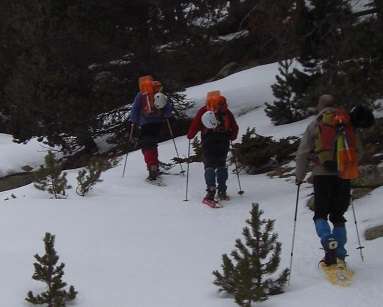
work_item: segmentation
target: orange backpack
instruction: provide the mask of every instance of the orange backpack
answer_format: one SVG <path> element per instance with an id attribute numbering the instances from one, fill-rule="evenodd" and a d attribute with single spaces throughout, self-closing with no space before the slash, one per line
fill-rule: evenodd
<path id="1" fill-rule="evenodd" d="M 338 176 L 343 179 L 356 179 L 359 175 L 358 167 L 357 142 L 355 132 L 351 124 L 350 117 L 344 109 L 339 108 L 334 111 L 325 111 L 318 119 L 318 125 L 315 143 L 315 151 L 318 156 L 319 163 L 329 170 L 338 172 Z"/>
<path id="2" fill-rule="evenodd" d="M 211 111 L 216 112 L 220 110 L 221 111 L 226 111 L 227 109 L 227 104 L 226 99 L 225 97 L 221 95 L 220 91 L 217 90 L 215 91 L 208 92 L 206 100 L 206 106 L 208 111 Z"/>
<path id="3" fill-rule="evenodd" d="M 144 114 L 149 115 L 153 114 L 158 113 L 158 111 L 154 104 L 154 97 L 155 93 L 159 92 L 162 86 L 160 82 L 158 81 L 154 81 L 152 76 L 148 75 L 147 76 L 143 76 L 139 78 L 139 90 L 146 100 L 142 110 Z"/>

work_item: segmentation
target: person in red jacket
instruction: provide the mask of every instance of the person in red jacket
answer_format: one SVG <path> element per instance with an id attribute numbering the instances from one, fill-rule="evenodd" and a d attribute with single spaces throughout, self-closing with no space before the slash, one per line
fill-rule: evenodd
<path id="1" fill-rule="evenodd" d="M 230 141 L 236 140 L 238 133 L 238 126 L 232 113 L 228 108 L 226 98 L 217 91 L 208 93 L 207 104 L 200 109 L 192 121 L 187 135 L 188 139 L 192 139 L 200 130 L 201 134 L 201 140 L 203 152 L 203 159 L 205 171 L 205 179 L 207 187 L 207 193 L 202 203 L 214 208 L 219 207 L 219 203 L 215 199 L 216 190 L 218 190 L 217 196 L 219 200 L 228 200 L 229 198 L 226 192 L 227 188 L 226 182 L 228 178 L 228 170 L 226 164 L 227 157 L 230 146 Z"/>

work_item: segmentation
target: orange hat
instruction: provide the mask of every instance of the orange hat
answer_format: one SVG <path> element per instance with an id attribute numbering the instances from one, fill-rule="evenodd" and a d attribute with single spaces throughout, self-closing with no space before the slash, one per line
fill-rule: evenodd
<path id="1" fill-rule="evenodd" d="M 216 96 L 220 96 L 221 94 L 222 93 L 218 90 L 213 90 L 215 91 L 211 91 L 207 93 L 207 99 L 208 101 L 210 97 Z"/>
<path id="2" fill-rule="evenodd" d="M 139 89 L 141 93 L 152 93 L 154 92 L 153 85 L 153 77 L 149 75 L 145 76 L 143 76 L 139 78 Z"/>
<path id="3" fill-rule="evenodd" d="M 217 112 L 218 111 L 226 111 L 227 109 L 227 105 L 226 98 L 220 94 L 220 91 L 212 91 L 207 94 L 207 101 L 206 105 L 208 110 L 211 111 Z"/>

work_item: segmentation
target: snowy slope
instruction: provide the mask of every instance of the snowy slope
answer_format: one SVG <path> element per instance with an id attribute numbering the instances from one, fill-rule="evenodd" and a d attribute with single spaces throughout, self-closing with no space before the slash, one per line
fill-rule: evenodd
<path id="1" fill-rule="evenodd" d="M 92 193 L 84 198 L 77 196 L 72 189 L 67 200 L 51 200 L 49 196 L 30 185 L 11 191 L 0 193 L 0 232 L 2 236 L 0 288 L 2 306 L 13 307 L 25 306 L 23 299 L 28 290 L 38 291 L 42 289 L 40 284 L 31 279 L 33 271 L 33 254 L 42 252 L 42 237 L 46 231 L 56 234 L 56 247 L 61 258 L 66 264 L 64 279 L 80 291 L 75 306 L 94 307 L 235 307 L 233 300 L 218 295 L 211 272 L 221 267 L 221 254 L 230 252 L 234 245 L 234 239 L 239 238 L 253 201 L 258 202 L 265 213 L 265 217 L 276 219 L 276 230 L 283 245 L 282 263 L 281 268 L 287 267 L 290 259 L 290 248 L 296 192 L 294 183 L 280 179 L 271 179 L 263 175 L 254 176 L 242 175 L 241 181 L 245 194 L 239 197 L 236 176 L 231 174 L 229 180 L 229 192 L 233 198 L 221 209 L 214 210 L 202 206 L 200 201 L 204 193 L 203 172 L 202 165 L 193 163 L 190 169 L 189 201 L 185 203 L 185 178 L 178 175 L 163 176 L 168 187 L 157 187 L 144 183 L 145 168 L 141 153 L 135 152 L 128 155 L 126 176 L 122 179 L 123 159 L 118 167 L 108 171 L 103 176 L 103 182 L 97 185 Z M 355 282 L 350 289 L 335 288 L 324 281 L 317 268 L 317 262 L 322 253 L 312 225 L 312 214 L 304 205 L 304 200 L 311 191 L 310 187 L 304 187 L 301 196 L 298 217 L 295 257 L 290 287 L 285 294 L 273 297 L 258 306 L 265 307 L 300 307 L 345 306 L 349 307 L 380 306 L 383 299 L 383 278 L 380 273 L 382 263 L 383 239 L 363 243 L 367 262 L 362 264 L 358 254 L 352 215 L 348 214 L 350 266 L 356 271 Z M 230 99 L 230 104 L 240 112 L 242 107 L 251 108 L 262 105 L 262 100 L 271 99 L 266 93 L 254 102 L 251 90 L 264 81 L 264 70 L 269 71 L 270 66 L 258 68 L 259 76 L 252 70 L 252 82 L 240 75 L 236 75 L 242 79 L 221 80 L 220 88 Z M 277 137 L 300 134 L 307 122 L 272 128 L 261 107 L 237 118 L 243 132 L 252 123 L 265 134 L 272 134 Z M 383 192 L 382 187 L 363 200 L 355 202 L 361 233 L 368 226 L 379 224 L 383 218 L 383 209 L 380 203 Z M 172 141 L 160 144 L 160 159 L 166 162 L 175 156 Z M 196 97 L 203 97 L 206 91 L 218 85 L 210 84 L 188 90 Z M 237 101 L 235 87 L 230 85 L 243 82 L 247 84 L 241 91 L 243 104 Z M 183 137 L 176 139 L 179 151 L 184 155 L 187 151 L 187 140 Z M 68 177 L 74 187 L 77 169 L 69 172 Z M 36 148 L 26 144 L 25 150 L 33 154 Z M 17 199 L 5 200 L 12 192 Z"/>
<path id="2" fill-rule="evenodd" d="M 233 74 L 225 78 L 219 80 L 188 88 L 185 93 L 189 99 L 196 102 L 195 108 L 191 109 L 190 113 L 194 113 L 196 109 L 202 104 L 205 99 L 207 92 L 215 90 L 220 90 L 221 92 L 228 100 L 229 105 L 234 114 L 237 115 L 244 113 L 256 107 L 261 106 L 267 101 L 272 100 L 272 91 L 270 87 L 275 81 L 275 77 L 278 73 L 278 64 L 275 63 L 250 69 Z"/>
<path id="3" fill-rule="evenodd" d="M 43 158 L 46 154 L 48 150 L 52 148 L 42 144 L 35 139 L 31 140 L 28 144 L 29 145 L 13 143 L 12 140 L 12 136 L 5 134 L 0 134 L 0 177 L 2 177 L 14 173 L 24 171 L 21 169 L 25 166 L 29 166 L 33 168 L 37 167 L 43 162 Z"/>
<path id="4" fill-rule="evenodd" d="M 188 113 L 191 117 L 204 102 L 209 91 L 219 90 L 227 99 L 230 110 L 237 116 L 240 116 L 240 124 L 241 132 L 244 133 L 247 127 L 251 128 L 255 127 L 257 132 L 262 135 L 271 135 L 276 139 L 293 135 L 299 136 L 304 130 L 307 124 L 311 119 L 307 119 L 298 123 L 277 127 L 273 125 L 265 114 L 264 109 L 264 102 L 272 103 L 274 99 L 271 87 L 276 81 L 276 75 L 278 75 L 278 63 L 274 63 L 257 67 L 236 73 L 222 79 L 197 86 L 188 88 L 185 92 L 187 98 L 195 103 L 193 107 Z M 291 69 L 301 67 L 298 62 L 294 62 Z"/>

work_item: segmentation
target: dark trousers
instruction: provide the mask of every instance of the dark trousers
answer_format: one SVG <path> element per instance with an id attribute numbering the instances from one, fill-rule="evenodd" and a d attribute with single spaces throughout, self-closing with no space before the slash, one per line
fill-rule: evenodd
<path id="1" fill-rule="evenodd" d="M 315 208 L 314 221 L 318 219 L 328 219 L 332 222 L 334 226 L 342 226 L 346 221 L 343 215 L 348 209 L 350 202 L 350 197 L 351 187 L 350 180 L 344 180 L 336 176 L 314 176 L 314 188 Z"/>
<path id="2" fill-rule="evenodd" d="M 228 176 L 228 170 L 226 166 L 226 162 L 230 144 L 227 134 L 223 133 L 212 132 L 204 135 L 202 139 L 203 159 L 205 170 L 205 181 L 208 189 L 215 188 L 217 184 L 219 192 L 225 192 L 227 188 L 226 183 Z"/>
<path id="3" fill-rule="evenodd" d="M 143 150 L 157 148 L 158 142 L 159 142 L 162 123 L 149 123 L 141 126 L 140 135 L 140 144 Z"/>

